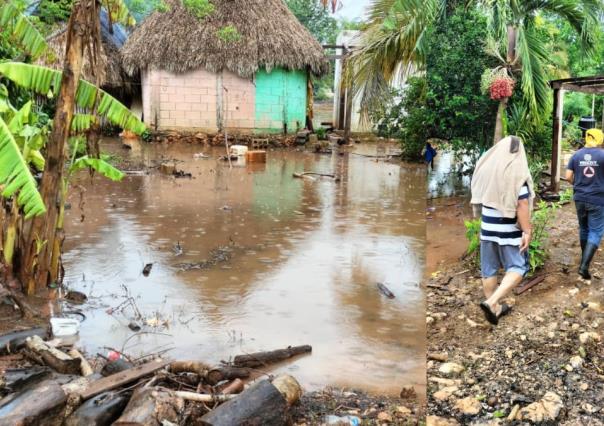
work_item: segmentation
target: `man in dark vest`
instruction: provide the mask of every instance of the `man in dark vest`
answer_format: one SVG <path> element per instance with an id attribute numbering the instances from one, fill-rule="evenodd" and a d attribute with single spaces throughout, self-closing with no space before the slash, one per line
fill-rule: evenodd
<path id="1" fill-rule="evenodd" d="M 584 280 L 591 280 L 589 269 L 592 260 L 599 247 L 604 231 L 604 152 L 602 145 L 604 138 L 604 133 L 598 129 L 591 129 L 586 132 L 586 146 L 574 154 L 567 167 L 566 177 L 569 182 L 573 184 L 574 198 L 579 226 L 580 243 L 582 252 L 579 274 Z"/>

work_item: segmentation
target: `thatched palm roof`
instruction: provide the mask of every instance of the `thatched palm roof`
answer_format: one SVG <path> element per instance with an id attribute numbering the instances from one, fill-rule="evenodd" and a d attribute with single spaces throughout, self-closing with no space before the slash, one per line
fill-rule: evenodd
<path id="1" fill-rule="evenodd" d="M 168 12 L 156 12 L 149 17 L 133 33 L 122 50 L 123 63 L 127 72 L 133 74 L 140 70 L 152 68 L 181 73 L 201 68 L 214 72 L 229 70 L 244 78 L 250 78 L 260 69 L 270 70 L 277 67 L 295 70 L 309 70 L 318 76 L 327 72 L 329 65 L 321 46 L 291 12 L 283 0 L 211 0 L 216 9 L 204 19 L 197 18 L 185 8 L 179 0 L 170 0 Z M 217 34 L 220 30 L 230 26 L 235 27 L 240 36 L 239 41 L 225 41 Z"/>
<path id="2" fill-rule="evenodd" d="M 115 89 L 128 89 L 130 78 L 123 69 L 120 51 L 128 36 L 124 29 L 118 24 L 111 24 L 108 19 L 107 13 L 103 10 L 100 17 L 101 21 L 101 25 L 102 41 L 96 74 L 99 79 L 99 84 L 103 87 Z M 47 55 L 38 61 L 38 63 L 57 69 L 62 69 L 64 61 L 67 32 L 67 23 L 64 23 L 59 30 L 47 39 L 47 43 L 52 50 L 52 55 Z M 87 53 L 84 58 L 82 73 L 82 78 L 92 83 L 96 82 L 91 63 Z"/>

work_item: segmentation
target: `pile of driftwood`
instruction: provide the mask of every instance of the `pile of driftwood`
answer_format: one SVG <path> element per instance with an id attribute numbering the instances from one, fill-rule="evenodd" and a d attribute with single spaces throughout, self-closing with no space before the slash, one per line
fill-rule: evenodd
<path id="1" fill-rule="evenodd" d="M 183 425 L 286 425 L 289 420 L 289 408 L 301 398 L 302 389 L 293 377 L 286 375 L 257 379 L 256 369 L 312 351 L 311 346 L 289 347 L 285 349 L 237 356 L 230 362 L 213 367 L 199 361 L 172 361 L 156 358 L 137 364 L 118 354 L 108 359 L 102 357 L 102 362 L 90 362 L 76 348 L 64 346 L 59 339 L 47 340 L 47 329 L 33 328 L 0 336 L 0 355 L 20 354 L 28 365 L 21 368 L 8 368 L 0 372 L 0 426 L 17 425 L 122 425 L 156 426 Z"/>

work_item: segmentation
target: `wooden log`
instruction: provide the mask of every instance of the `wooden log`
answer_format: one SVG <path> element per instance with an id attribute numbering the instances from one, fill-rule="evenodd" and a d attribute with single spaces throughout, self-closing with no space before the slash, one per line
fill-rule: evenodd
<path id="1" fill-rule="evenodd" d="M 297 395 L 301 395 L 301 388 L 297 391 L 289 387 L 296 383 L 294 378 L 279 380 L 278 385 L 283 387 L 289 395 L 284 395 L 274 384 L 267 380 L 260 381 L 246 390 L 237 397 L 221 405 L 205 415 L 201 419 L 201 425 L 212 426 L 252 425 L 275 426 L 281 426 L 288 423 L 289 419 L 288 411 L 289 405 L 288 399 L 292 399 Z"/>
<path id="2" fill-rule="evenodd" d="M 179 422 L 179 414 L 184 408 L 184 401 L 180 398 L 176 397 L 173 393 L 155 388 L 139 388 L 134 393 L 123 413 L 112 426 L 161 426 L 163 421 L 167 421 L 178 424 Z"/>
<path id="3" fill-rule="evenodd" d="M 74 348 L 69 351 L 69 355 L 73 358 L 76 359 L 80 359 L 80 364 L 81 372 L 82 376 L 86 377 L 91 375 L 95 373 L 94 372 L 92 368 L 88 362 L 84 357 L 78 350 Z"/>
<path id="4" fill-rule="evenodd" d="M 44 381 L 34 387 L 31 387 L 17 393 L 8 396 L 0 401 L 0 426 L 42 426 L 56 424 L 57 417 L 61 415 L 62 411 L 65 407 L 67 400 L 67 396 L 60 385 L 52 381 Z"/>
<path id="5" fill-rule="evenodd" d="M 210 368 L 207 364 L 197 361 L 175 361 L 170 364 L 170 371 L 175 374 L 181 373 L 192 372 L 198 374 L 200 377 L 205 378 L 209 372 Z"/>
<path id="6" fill-rule="evenodd" d="M 274 379 L 272 383 L 279 391 L 283 395 L 287 402 L 289 407 L 297 402 L 301 398 L 303 393 L 302 388 L 295 378 L 289 375 L 281 375 Z"/>
<path id="7" fill-rule="evenodd" d="M 228 366 L 223 366 L 221 367 L 217 367 L 209 371 L 206 376 L 206 381 L 211 385 L 215 385 L 223 381 L 228 380 L 241 379 L 248 378 L 252 371 L 248 368 L 243 368 Z"/>
<path id="8" fill-rule="evenodd" d="M 37 336 L 44 338 L 48 336 L 48 329 L 41 327 L 33 328 L 25 330 L 14 331 L 0 336 L 0 355 L 4 355 L 12 353 L 24 347 L 28 337 Z"/>
<path id="9" fill-rule="evenodd" d="M 218 392 L 225 395 L 239 394 L 239 393 L 243 392 L 244 388 L 244 382 L 240 379 L 236 379 L 228 383 L 225 384 L 227 385 L 221 386 L 218 390 Z"/>
<path id="10" fill-rule="evenodd" d="M 40 382 L 49 378 L 52 372 L 48 367 L 44 367 L 34 366 L 35 367 L 11 369 L 6 370 L 3 375 L 4 387 L 11 393 L 18 392 L 27 387 L 30 387 L 34 384 Z"/>
<path id="11" fill-rule="evenodd" d="M 61 374 L 70 374 L 79 375 L 81 371 L 81 360 L 78 358 L 75 359 L 61 351 L 45 343 L 38 335 L 27 338 L 26 343 L 27 348 L 32 351 L 42 359 L 45 364 Z"/>
<path id="12" fill-rule="evenodd" d="M 127 405 L 130 398 L 127 395 L 108 392 L 97 396 L 87 401 L 83 404 L 65 420 L 63 426 L 109 426 L 119 418 Z"/>
<path id="13" fill-rule="evenodd" d="M 155 360 L 150 362 L 130 369 L 98 380 L 90 384 L 90 386 L 82 392 L 81 396 L 83 400 L 86 400 L 100 394 L 133 382 L 151 374 L 160 369 L 168 365 L 170 361 L 159 360 Z"/>
<path id="14" fill-rule="evenodd" d="M 298 355 L 312 352 L 312 348 L 309 344 L 304 346 L 292 347 L 291 346 L 285 349 L 241 355 L 235 356 L 233 363 L 236 367 L 243 367 L 254 368 L 282 361 Z"/>

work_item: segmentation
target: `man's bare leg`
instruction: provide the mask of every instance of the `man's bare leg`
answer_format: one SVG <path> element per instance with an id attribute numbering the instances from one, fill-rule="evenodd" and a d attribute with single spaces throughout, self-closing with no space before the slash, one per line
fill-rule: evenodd
<path id="1" fill-rule="evenodd" d="M 523 276 L 520 274 L 514 272 L 510 272 L 505 275 L 500 285 L 492 295 L 485 302 L 490 306 L 492 311 L 498 316 L 501 311 L 500 301 L 504 299 L 509 293 L 521 283 Z"/>
<path id="2" fill-rule="evenodd" d="M 483 289 L 485 296 L 486 299 L 490 299 L 497 289 L 498 283 L 498 278 L 496 275 L 495 277 L 485 278 L 482 279 Z"/>

